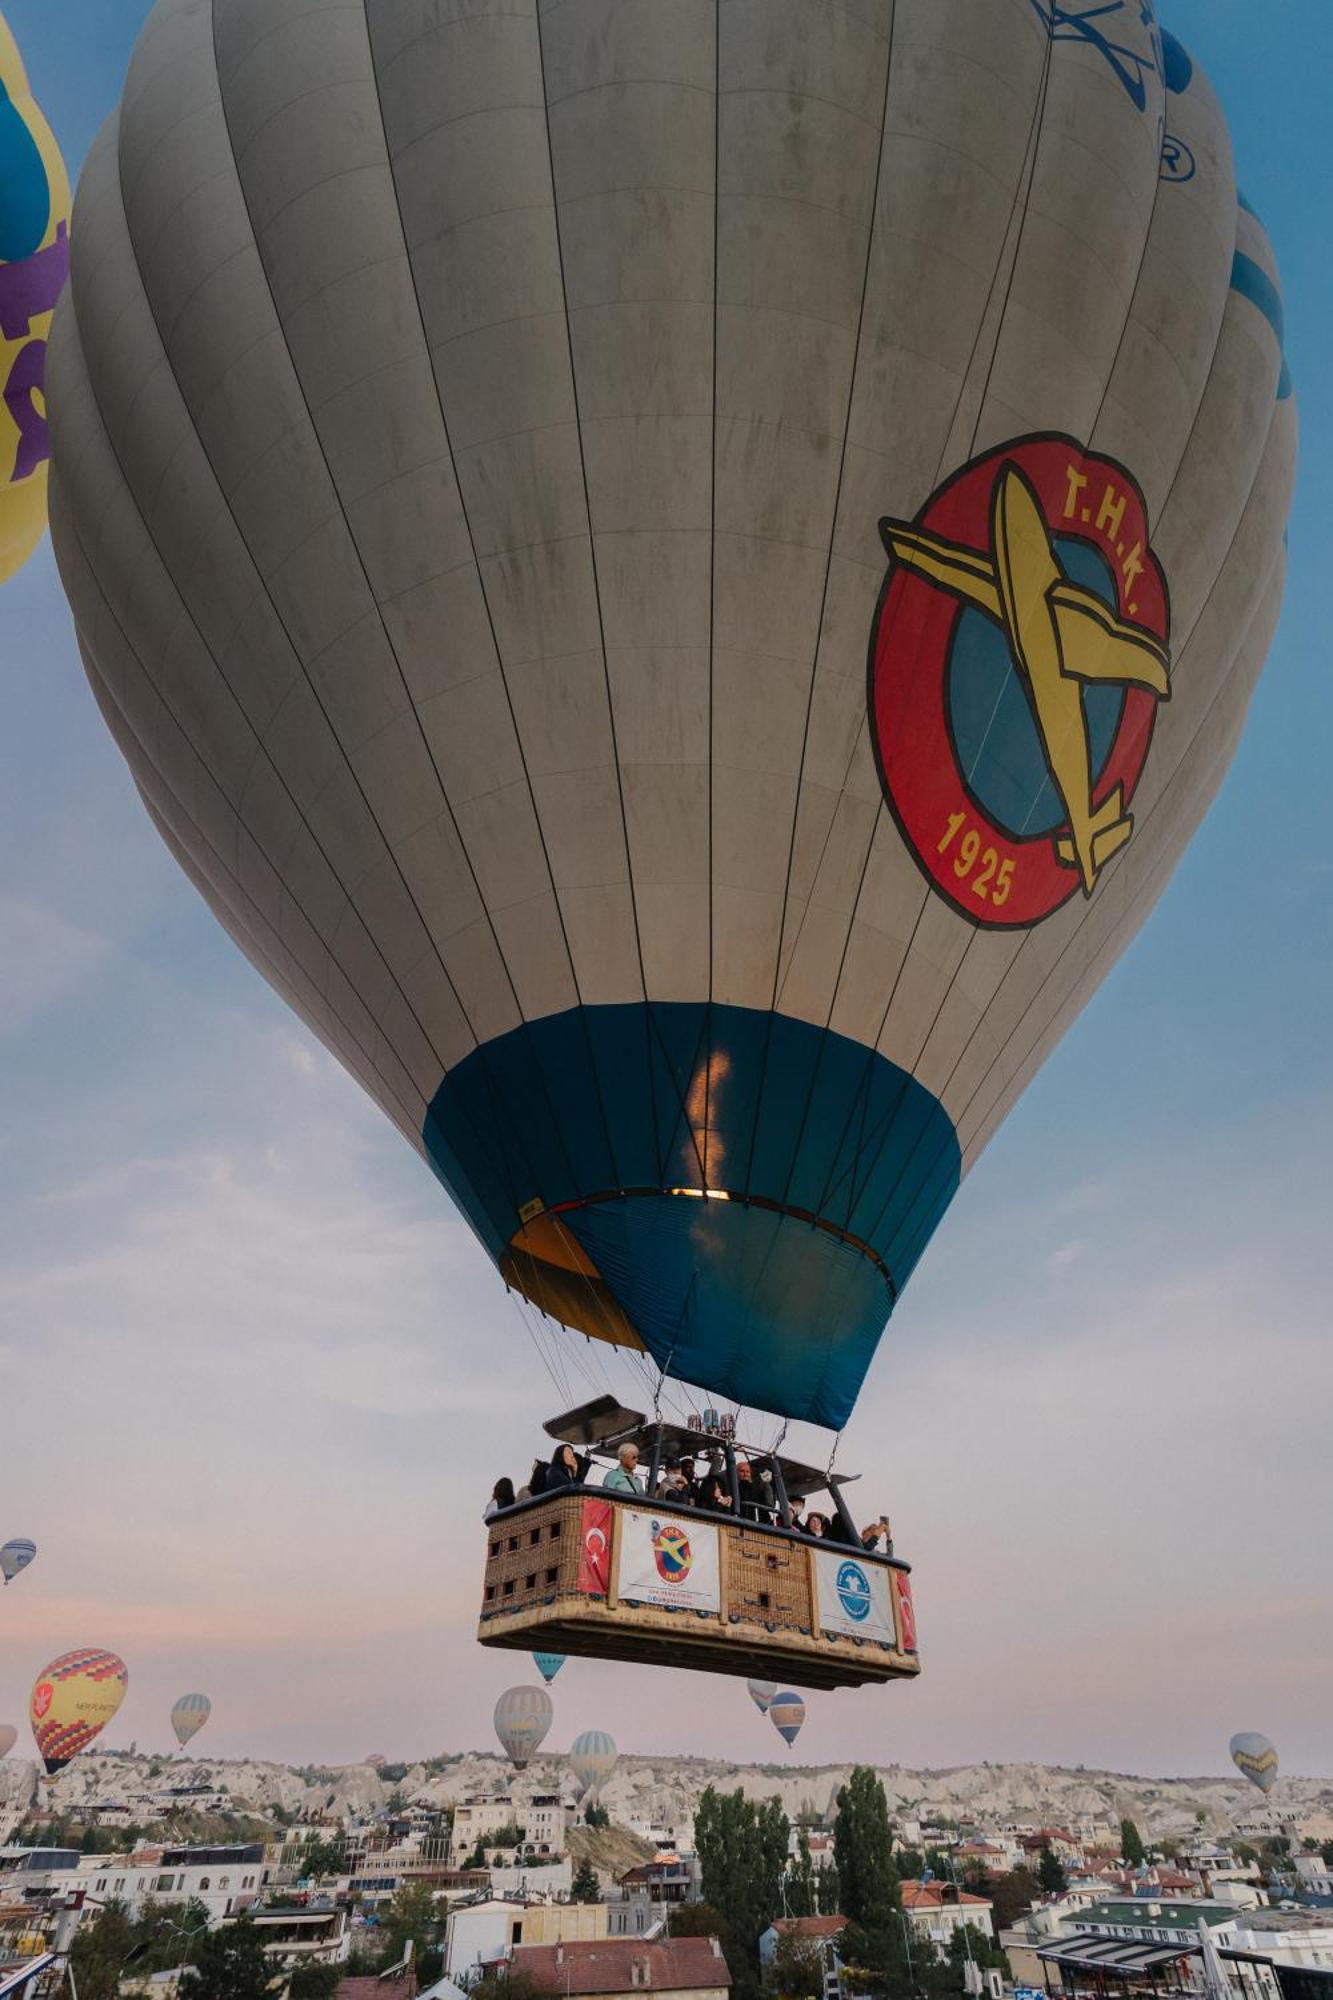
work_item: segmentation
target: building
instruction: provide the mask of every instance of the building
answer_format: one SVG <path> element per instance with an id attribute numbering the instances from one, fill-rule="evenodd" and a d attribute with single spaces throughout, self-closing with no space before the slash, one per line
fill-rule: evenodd
<path id="1" fill-rule="evenodd" d="M 455 1806 L 450 1845 L 450 1859 L 458 1866 L 479 1847 L 487 1847 L 495 1834 L 513 1830 L 521 1836 L 525 1833 L 522 1818 L 524 1808 L 506 1796 L 495 1795 Z"/>
<path id="2" fill-rule="evenodd" d="M 635 1867 L 619 1877 L 621 1891 L 628 1898 L 643 1897 L 656 1907 L 678 1904 L 695 1899 L 696 1885 L 696 1872 L 693 1860 L 671 1854 L 663 1854 L 656 1860 Z"/>
<path id="3" fill-rule="evenodd" d="M 1333 1972 L 1333 1912 L 1280 1907 L 1243 1912 L 1239 1915 L 1228 1939 L 1229 1946 L 1237 1951 L 1260 1957 L 1277 1966 Z"/>
<path id="4" fill-rule="evenodd" d="M 840 1914 L 777 1919 L 759 1938 L 759 1958 L 766 1981 L 770 1975 L 780 1947 L 787 1939 L 806 1946 L 819 1955 L 823 1976 L 823 2000 L 843 2000 L 842 1964 L 838 1946 L 847 1921 Z"/>
<path id="5" fill-rule="evenodd" d="M 643 1993 L 669 1993 L 681 2000 L 729 2000 L 731 1977 L 717 1939 L 688 1937 L 664 1941 L 616 1940 L 548 1946 L 517 1946 L 510 1955 L 510 1972 L 525 1974 L 544 1990 L 571 2000 L 637 2000 Z"/>
<path id="6" fill-rule="evenodd" d="M 196 1900 L 207 1907 L 212 1924 L 253 1907 L 269 1878 L 264 1863 L 264 1846 L 258 1842 L 228 1846 L 156 1848 L 123 1856 L 85 1857 L 79 1878 L 92 1898 L 101 1901 L 114 1899 L 125 1903 L 133 1914 L 136 1904 L 149 1900 L 172 1905 Z"/>
<path id="7" fill-rule="evenodd" d="M 351 1936 L 348 1909 L 322 1897 L 305 1904 L 262 1905 L 246 1913 L 258 1929 L 266 1956 L 290 1970 L 309 1964 L 334 1965 L 344 1963 L 350 1954 Z"/>
<path id="8" fill-rule="evenodd" d="M 913 1943 L 931 1943 L 945 1956 L 955 1935 L 969 1924 L 988 1937 L 994 1937 L 993 1904 L 987 1897 L 959 1889 L 951 1883 L 906 1882 L 901 1886 L 901 1906 L 909 1926 Z"/>
<path id="9" fill-rule="evenodd" d="M 565 1850 L 570 1809 L 558 1794 L 535 1795 L 522 1809 L 521 1824 L 525 1849 L 542 1855 L 561 1855 Z"/>

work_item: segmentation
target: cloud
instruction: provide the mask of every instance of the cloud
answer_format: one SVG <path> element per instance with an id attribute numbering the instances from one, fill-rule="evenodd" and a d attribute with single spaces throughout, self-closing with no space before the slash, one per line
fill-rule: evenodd
<path id="1" fill-rule="evenodd" d="M 15 1034 L 46 1009 L 73 993 L 104 960 L 110 948 L 106 940 L 14 896 L 0 893 L 0 1036 Z"/>

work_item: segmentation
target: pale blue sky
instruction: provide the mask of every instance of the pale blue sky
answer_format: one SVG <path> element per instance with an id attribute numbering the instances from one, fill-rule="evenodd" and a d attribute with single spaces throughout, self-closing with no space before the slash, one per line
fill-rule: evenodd
<path id="1" fill-rule="evenodd" d="M 1231 118 L 1243 189 L 1270 229 L 1282 269 L 1303 442 L 1286 612 L 1232 777 L 1150 924 L 1063 1044 L 963 1190 L 901 1306 L 844 1447 L 914 1560 L 927 1670 L 915 1688 L 814 1699 L 801 1752 L 942 1763 L 1029 1756 L 1160 1772 L 1220 1769 L 1232 1729 L 1263 1728 L 1282 1744 L 1287 1768 L 1332 1774 L 1327 1695 L 1333 1643 L 1329 1300 L 1333 1293 L 1333 846 L 1325 762 L 1333 749 L 1327 607 L 1333 440 L 1329 385 L 1332 12 L 1321 0 L 1167 0 L 1163 17 L 1212 75 Z M 171 1699 L 197 1684 L 216 1701 L 205 1748 L 296 1757 L 425 1752 L 486 1741 L 493 1698 L 518 1673 L 472 1646 L 481 1499 L 496 1471 L 520 1469 L 555 1396 L 494 1276 L 422 1167 L 231 948 L 154 837 L 86 691 L 48 547 L 0 597 L 4 711 L 0 740 L 0 1534 L 32 1533 L 43 1557 L 0 1602 L 0 1720 L 19 1719 L 33 1671 L 67 1644 L 105 1643 L 128 1657 L 132 1684 L 117 1739 L 164 1740 Z M 596 1719 L 630 1748 L 771 1751 L 738 1683 L 704 1704 L 688 1678 L 573 1663 L 557 1685 L 556 1743 Z M 143 7 L 138 0 L 10 0 L 7 12 L 72 167 L 112 104 Z"/>

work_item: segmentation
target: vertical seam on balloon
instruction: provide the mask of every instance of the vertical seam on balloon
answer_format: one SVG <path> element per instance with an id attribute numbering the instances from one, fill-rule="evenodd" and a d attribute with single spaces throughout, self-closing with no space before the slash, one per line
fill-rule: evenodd
<path id="1" fill-rule="evenodd" d="M 793 797 L 790 835 L 768 1013 L 757 1095 L 762 1098 L 781 981 L 788 911 L 800 816 L 801 798 L 820 652 L 822 644 L 847 460 L 881 190 L 897 9 L 896 0 L 891 0 L 886 51 L 878 149 L 866 233 L 866 247 L 855 338 L 848 373 L 846 403 L 837 477 L 830 517 L 829 539 L 811 660 L 802 736 Z M 744 1187 L 749 1191 L 758 1127 L 757 1115 L 752 1125 Z"/>
<path id="2" fill-rule="evenodd" d="M 995 267 L 977 323 L 977 327 L 950 418 L 943 435 L 943 444 L 937 465 L 936 482 L 944 464 L 950 438 L 957 422 L 985 325 L 991 310 L 1015 221 L 1019 219 L 1021 239 L 1021 218 L 1027 199 L 1024 190 L 1025 177 L 1030 191 L 1029 155 L 1034 169 L 1052 53 L 1052 41 L 1048 27 L 1042 68 L 1031 123 L 1019 167 L 1010 214 L 1001 237 Z M 812 878 L 812 890 L 787 958 L 787 968 L 782 977 L 783 986 L 791 973 L 810 912 L 814 889 L 818 882 L 837 820 L 838 808 L 845 794 L 846 784 L 868 726 L 864 708 L 859 719 L 843 777 Z M 875 803 L 863 861 L 828 1015 L 831 1020 L 850 938 L 883 809 L 882 792 Z M 899 975 L 914 942 L 916 930 L 929 900 L 928 892 L 922 898 L 920 909 L 899 968 Z M 888 1012 L 886 1008 L 876 1040 L 883 1031 Z"/>
<path id="3" fill-rule="evenodd" d="M 535 21 L 551 199 L 551 210 L 557 256 L 582 490 L 584 500 L 594 600 L 596 608 L 613 767 L 615 775 L 637 959 L 645 1014 L 645 1034 L 649 1024 L 642 944 L 629 838 L 605 629 L 596 538 L 592 518 L 578 379 L 556 176 L 545 59 L 542 0 L 535 0 Z M 622 1183 L 598 1068 L 593 1058 L 586 1020 L 583 1016 L 591 1068 L 598 1093 L 609 1156 Z M 650 1093 L 654 1089 L 652 1060 L 647 1064 Z M 658 1135 L 653 1116 L 654 1146 Z M 662 1177 L 659 1157 L 659 1183 Z"/>
<path id="4" fill-rule="evenodd" d="M 62 526 L 73 536 L 81 560 L 100 604 L 116 629 L 128 654 L 136 661 L 147 685 L 177 728 L 181 726 L 171 706 L 148 669 L 107 596 L 77 521 L 75 507 L 72 500 Z M 183 817 L 202 836 L 202 830 L 173 783 L 149 754 L 142 734 L 128 714 L 118 692 L 107 677 L 92 643 L 76 622 L 76 627 L 87 662 L 86 671 L 93 673 L 143 753 L 148 766 L 174 802 Z M 379 1078 L 386 1093 L 398 1106 L 406 1124 L 413 1124 L 412 1114 L 362 1044 L 358 1036 L 330 1002 L 325 1001 L 335 1020 L 343 1027 L 353 1047 L 360 1051 L 373 1075 Z M 203 845 L 234 884 L 238 894 L 256 914 L 267 932 L 272 930 L 217 847 L 205 837 Z M 144 519 L 139 515 L 148 545 L 152 547 L 165 574 L 171 579 Z M 115 461 L 115 448 L 103 424 L 108 449 Z M 122 474 L 122 482 L 138 514 L 137 503 Z M 298 966 L 301 978 L 314 986 L 310 976 Z M 269 961 L 270 953 L 257 944 L 262 956 Z M 200 633 L 200 641 L 211 658 L 211 651 Z M 287 975 L 281 975 L 283 985 L 293 984 Z M 150 818 L 154 810 L 148 801 Z"/>
<path id="5" fill-rule="evenodd" d="M 311 677 L 307 666 L 296 646 L 290 631 L 269 590 L 268 585 L 248 540 L 244 533 L 236 516 L 230 497 L 222 487 L 212 466 L 194 421 L 193 413 L 182 389 L 175 365 L 165 340 L 158 325 L 151 298 L 143 281 L 142 273 L 138 266 L 128 212 L 124 203 L 123 168 L 123 150 L 121 142 L 123 135 L 123 123 L 116 144 L 116 164 L 115 181 L 125 226 L 126 241 L 129 247 L 131 260 L 135 267 L 135 273 L 141 295 L 151 323 L 157 336 L 159 348 L 180 401 L 181 407 L 204 462 L 208 467 L 212 484 L 222 501 L 239 541 L 245 552 L 259 585 L 258 595 L 267 601 L 285 640 L 291 656 L 310 690 L 312 697 L 324 718 L 333 741 L 355 787 L 373 821 L 375 816 L 370 813 L 369 804 L 349 759 Z M 175 580 L 159 549 L 155 538 L 145 516 L 141 513 L 140 518 L 143 522 L 145 531 L 163 569 L 171 582 L 173 591 L 188 614 L 201 643 L 207 652 L 223 685 L 227 688 L 228 693 L 236 705 L 238 712 L 244 717 L 247 726 L 255 736 L 257 747 L 257 755 L 261 756 L 277 780 L 302 824 L 306 826 L 312 840 L 329 869 L 333 880 L 337 882 L 345 897 L 347 908 L 354 913 L 373 949 L 383 967 L 395 990 L 399 995 L 408 1014 L 416 1025 L 424 1043 L 440 1066 L 443 1074 L 445 1067 L 440 1059 L 432 1038 L 404 990 L 366 920 L 349 890 L 345 886 L 339 873 L 332 863 L 325 851 L 324 847 L 302 811 L 255 725 L 251 720 L 248 711 L 235 692 L 212 647 L 206 639 L 177 585 Z M 230 133 L 221 87 L 221 80 L 217 65 L 216 28 L 216 0 L 210 0 L 209 13 L 209 37 L 213 61 L 212 70 L 212 81 L 216 90 L 216 100 L 223 124 L 223 128 L 226 135 L 228 151 L 230 155 L 230 168 L 236 180 L 243 206 L 249 220 L 249 210 L 234 153 L 231 148 Z M 125 473 L 108 428 L 106 433 L 110 447 L 120 470 L 122 481 L 133 498 L 133 492 Z M 462 1019 L 471 1027 L 471 1022 L 457 995 L 452 983 L 441 961 L 441 970 L 459 1008 Z M 401 869 L 386 838 L 381 831 L 379 837 L 383 845 L 384 850 L 390 857 L 402 880 Z M 418 908 L 417 914 L 426 935 L 435 949 L 438 958 L 438 947 L 434 947 L 434 939 Z M 264 270 L 262 256 L 259 251 L 257 238 L 254 242 L 255 253 L 261 272 Z M 416 910 L 416 903 L 404 880 L 404 889 Z M 274 315 L 281 329 L 281 321 L 274 301 Z M 294 364 L 290 360 L 290 350 L 288 350 L 289 363 L 295 376 Z M 333 487 L 334 497 L 338 499 L 336 485 Z M 323 449 L 316 432 L 316 442 L 320 444 L 321 454 Z M 304 390 L 301 386 L 297 377 L 304 403 Z M 303 909 L 302 913 L 310 921 L 308 914 Z M 373 603 L 374 595 L 371 590 L 370 595 Z M 253 224 L 251 223 L 251 233 L 253 238 Z M 334 484 L 330 473 L 330 484 Z M 310 428 L 314 429 L 312 418 Z M 341 512 L 341 503 L 339 499 L 338 504 Z M 189 733 L 185 732 L 188 742 Z M 285 347 L 285 329 L 283 335 Z M 421 1133 L 418 1127 L 417 1136 Z M 330 956 L 335 956 L 331 951 Z M 265 279 L 267 285 L 267 273 Z M 350 526 L 348 532 L 350 536 Z"/>

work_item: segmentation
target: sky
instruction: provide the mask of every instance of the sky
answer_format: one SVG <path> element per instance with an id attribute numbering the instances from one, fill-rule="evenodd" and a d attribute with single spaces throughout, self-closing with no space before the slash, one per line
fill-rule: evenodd
<path id="1" fill-rule="evenodd" d="M 1333 13 L 1322 0 L 1165 0 L 1162 17 L 1209 72 L 1228 109 L 1244 192 L 1268 225 L 1281 266 L 1303 441 L 1285 613 L 1232 775 L 1151 921 L 1050 1060 L 964 1186 L 897 1311 L 840 1453 L 912 1562 L 925 1669 L 916 1684 L 812 1697 L 800 1757 L 919 1764 L 1034 1759 L 1167 1775 L 1221 1771 L 1233 1730 L 1266 1730 L 1290 1772 L 1331 1776 L 1333 1357 L 1328 1331 L 1333 1282 L 1333 831 L 1325 759 L 1333 750 L 1326 598 L 1333 485 L 1333 410 L 1325 354 L 1333 297 L 1328 241 Z M 198 1687 L 215 1701 L 203 1751 L 303 1761 L 427 1755 L 489 1743 L 491 1706 L 526 1663 L 475 1647 L 484 1499 L 499 1472 L 522 1475 L 559 1398 L 499 1280 L 418 1159 L 236 952 L 157 841 L 88 693 L 48 545 L 0 597 L 0 1532 L 37 1538 L 40 1559 L 0 1600 L 0 1719 L 18 1722 L 42 1662 L 76 1643 L 113 1647 L 130 1663 L 130 1693 L 107 1741 L 164 1745 L 172 1700 Z M 558 1681 L 553 1748 L 595 1724 L 627 1750 L 770 1758 L 777 1744 L 736 1683 L 575 1660 Z M 37 94 L 74 168 L 114 101 L 144 4 L 131 0 L 8 0 Z"/>

